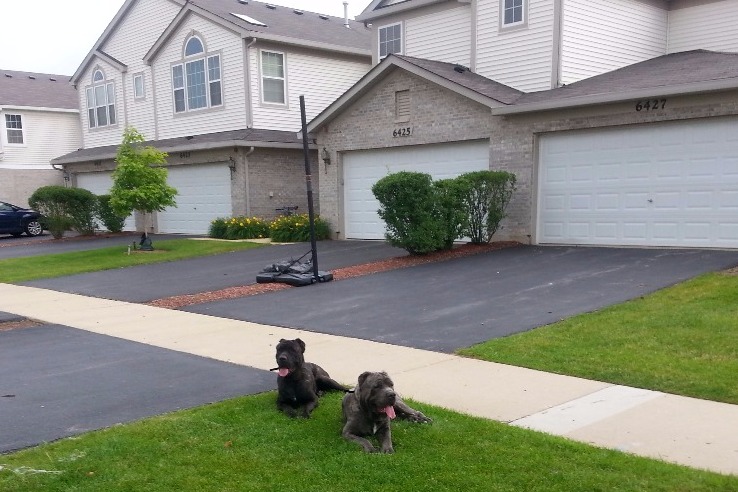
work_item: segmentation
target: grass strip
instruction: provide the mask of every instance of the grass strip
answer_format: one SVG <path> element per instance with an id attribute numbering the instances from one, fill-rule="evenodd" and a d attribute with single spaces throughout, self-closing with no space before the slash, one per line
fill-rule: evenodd
<path id="1" fill-rule="evenodd" d="M 196 257 L 220 254 L 241 250 L 263 247 L 263 244 L 244 242 L 228 242 L 204 240 L 175 239 L 156 241 L 154 251 L 148 252 L 137 250 L 128 254 L 128 245 L 114 246 L 93 250 L 28 257 L 4 259 L 0 261 L 0 282 L 9 283 L 16 283 L 39 279 L 48 278 L 149 264 L 167 262 Z"/>
<path id="2" fill-rule="evenodd" d="M 716 474 L 604 449 L 424 405 L 412 404 L 435 420 L 429 425 L 397 421 L 393 422 L 394 455 L 365 454 L 356 444 L 341 439 L 340 394 L 326 395 L 310 419 L 290 419 L 276 411 L 274 392 L 223 402 L 95 432 L 0 457 L 0 489 L 5 492 L 46 491 L 191 491 L 345 491 L 446 491 L 473 490 L 496 491 L 691 491 L 738 491 L 738 477 Z"/>
<path id="3" fill-rule="evenodd" d="M 738 276 L 721 273 L 710 273 L 640 298 L 591 313 L 579 315 L 545 327 L 487 342 L 459 351 L 461 355 L 556 373 L 716 401 L 738 404 L 738 386 L 734 383 L 738 368 Z"/>

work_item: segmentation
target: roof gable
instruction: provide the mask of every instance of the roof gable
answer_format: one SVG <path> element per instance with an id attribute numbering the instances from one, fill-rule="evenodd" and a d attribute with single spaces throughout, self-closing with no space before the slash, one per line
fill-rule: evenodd
<path id="1" fill-rule="evenodd" d="M 313 132 L 335 118 L 345 109 L 382 81 L 388 75 L 397 69 L 405 70 L 486 106 L 494 108 L 514 103 L 523 93 L 515 89 L 472 72 L 467 68 L 455 64 L 392 54 L 387 57 L 372 69 L 350 89 L 335 101 L 309 123 L 308 131 Z"/>
<path id="2" fill-rule="evenodd" d="M 451 1 L 457 1 L 463 3 L 469 3 L 470 0 L 374 0 L 356 17 L 356 21 L 369 22 L 375 19 L 400 12 L 414 9 L 429 5 Z"/>
<path id="3" fill-rule="evenodd" d="M 148 63 L 154 59 L 173 34 L 189 15 L 196 14 L 239 34 L 245 38 L 255 38 L 288 44 L 338 52 L 367 56 L 371 56 L 371 31 L 361 23 L 349 20 L 349 28 L 345 27 L 343 18 L 335 17 L 293 8 L 278 6 L 250 0 L 246 4 L 233 0 L 192 0 L 186 4 L 145 56 L 144 60 Z"/>
<path id="4" fill-rule="evenodd" d="M 41 108 L 49 108 L 69 110 L 79 110 L 79 102 L 76 89 L 68 83 L 69 75 L 58 75 L 4 70 L 0 70 L 0 106 L 11 106 Z"/>

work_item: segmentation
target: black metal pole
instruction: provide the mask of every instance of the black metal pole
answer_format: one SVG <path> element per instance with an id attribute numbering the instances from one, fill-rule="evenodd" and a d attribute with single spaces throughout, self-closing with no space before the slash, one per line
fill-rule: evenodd
<path id="1" fill-rule="evenodd" d="M 305 167 L 305 174 L 307 193 L 309 220 L 310 235 L 312 254 L 313 275 L 316 282 L 319 281 L 317 253 L 317 248 L 315 234 L 313 196 L 311 169 L 309 159 L 309 148 L 307 128 L 305 104 L 304 95 L 299 96 L 300 103 L 302 130 L 303 147 Z"/>

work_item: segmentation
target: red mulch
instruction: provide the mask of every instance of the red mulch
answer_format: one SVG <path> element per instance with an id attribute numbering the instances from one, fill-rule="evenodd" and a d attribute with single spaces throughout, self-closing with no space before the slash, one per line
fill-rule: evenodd
<path id="1" fill-rule="evenodd" d="M 420 256 L 406 255 L 354 266 L 336 269 L 331 271 L 336 282 L 344 279 L 423 264 L 447 260 L 521 245 L 520 243 L 509 241 L 507 242 L 495 242 L 483 245 L 465 244 L 446 251 L 440 251 Z M 225 299 L 232 299 L 292 288 L 288 284 L 276 283 L 257 284 L 259 283 L 194 294 L 170 297 L 151 301 L 146 304 L 153 306 L 174 309 L 191 305 Z"/>

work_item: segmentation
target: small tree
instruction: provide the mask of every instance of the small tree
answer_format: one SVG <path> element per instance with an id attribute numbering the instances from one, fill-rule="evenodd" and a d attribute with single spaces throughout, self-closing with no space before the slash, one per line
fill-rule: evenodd
<path id="1" fill-rule="evenodd" d="M 178 191 L 167 184 L 167 169 L 161 166 L 166 163 L 167 154 L 151 146 L 143 146 L 144 138 L 134 127 L 127 127 L 124 133 L 122 143 L 118 150 L 116 157 L 117 166 L 113 173 L 113 185 L 110 191 L 110 205 L 116 214 L 126 217 L 136 210 L 145 214 L 144 237 L 148 240 L 147 223 L 149 215 L 156 211 L 162 211 L 169 206 L 176 206 L 175 197 Z"/>

